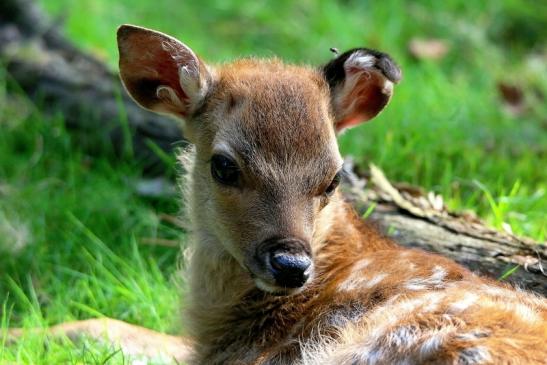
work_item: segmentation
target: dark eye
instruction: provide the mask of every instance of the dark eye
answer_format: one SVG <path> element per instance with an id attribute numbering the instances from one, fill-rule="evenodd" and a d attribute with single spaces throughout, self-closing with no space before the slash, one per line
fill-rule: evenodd
<path id="1" fill-rule="evenodd" d="M 218 182 L 224 185 L 232 186 L 236 186 L 238 184 L 239 180 L 240 171 L 236 163 L 231 159 L 223 155 L 216 154 L 212 156 L 211 163 L 211 173 L 214 179 Z"/>
<path id="2" fill-rule="evenodd" d="M 338 186 L 340 182 L 341 178 L 341 175 L 339 171 L 334 177 L 332 181 L 328 187 L 326 188 L 325 193 L 328 196 L 332 195 Z"/>

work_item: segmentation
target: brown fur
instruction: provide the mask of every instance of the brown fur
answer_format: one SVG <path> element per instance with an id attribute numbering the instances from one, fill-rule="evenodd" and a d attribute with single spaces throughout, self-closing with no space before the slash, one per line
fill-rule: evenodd
<path id="1" fill-rule="evenodd" d="M 192 112 L 186 120 L 185 133 L 194 145 L 186 196 L 193 237 L 188 257 L 188 280 L 190 288 L 186 301 L 185 324 L 194 343 L 190 364 L 388 364 L 397 363 L 454 364 L 543 363 L 547 356 L 547 349 L 539 345 L 547 339 L 547 304 L 545 300 L 478 277 L 450 260 L 418 250 L 403 249 L 363 222 L 337 193 L 330 197 L 323 194 L 342 164 L 334 133 L 376 115 L 387 103 L 400 73 L 388 56 L 362 48 L 345 53 L 323 70 L 285 64 L 279 60 L 244 59 L 220 66 L 205 66 L 196 79 L 207 77 L 210 81 L 195 95 L 184 95 L 196 104 L 187 106 Z M 314 275 L 303 288 L 291 290 L 278 287 L 256 262 L 257 246 L 271 236 L 294 237 L 310 247 L 313 259 Z M 210 169 L 212 156 L 219 153 L 231 157 L 241 171 L 237 186 L 226 186 L 212 179 Z M 164 55 L 160 53 L 146 68 L 156 68 Z M 180 44 L 173 53 L 186 53 L 187 46 Z M 187 55 L 195 65 L 203 63 L 192 53 Z M 121 51 L 121 66 L 132 61 Z M 181 80 L 182 90 L 192 90 L 184 85 L 194 80 Z M 126 84 L 129 93 L 141 93 Z M 137 42 L 139 48 L 155 48 Z M 140 78 L 138 69 L 132 77 Z"/>
<path id="2" fill-rule="evenodd" d="M 478 277 L 448 259 L 420 251 L 403 249 L 378 235 L 376 231 L 365 224 L 347 207 L 346 216 L 339 216 L 340 226 L 334 228 L 318 258 L 318 272 L 315 280 L 301 293 L 288 297 L 275 297 L 251 287 L 238 298 L 232 298 L 219 313 L 210 308 L 193 308 L 187 315 L 194 318 L 196 311 L 211 319 L 209 330 L 195 337 L 197 354 L 194 362 L 201 364 L 294 364 L 301 360 L 302 348 L 317 346 L 332 352 L 317 359 L 307 353 L 309 364 L 365 364 L 370 363 L 391 364 L 407 359 L 410 363 L 443 364 L 543 364 L 547 351 L 543 345 L 547 335 L 547 305 L 543 299 L 530 294 L 517 291 Z M 358 260 L 365 258 L 373 262 L 362 273 L 363 282 L 381 272 L 389 274 L 388 278 L 376 286 L 340 293 L 338 289 Z M 448 272 L 438 285 L 431 282 L 418 291 L 404 288 L 405 283 L 414 278 L 428 278 L 436 265 Z M 367 360 L 365 349 L 373 332 L 390 322 L 383 337 L 372 343 L 375 351 L 381 349 L 390 353 L 376 362 Z M 401 328 L 413 328 L 417 343 L 389 343 L 389 335 Z M 461 355 L 477 347 L 486 348 L 490 357 L 468 363 Z M 459 312 L 450 306 L 464 299 L 469 292 L 477 295 L 476 302 Z M 419 354 L 427 338 L 442 337 L 444 341 L 429 353 Z M 400 305 L 416 299 L 415 309 L 407 313 L 391 312 L 396 304 Z M 432 293 L 438 295 L 438 303 L 429 310 L 422 309 L 432 304 L 430 298 L 423 295 Z M 526 318 L 518 309 L 526 308 L 538 318 Z"/>
<path id="3" fill-rule="evenodd" d="M 406 359 L 412 363 L 523 363 L 538 362 L 546 353 L 536 345 L 546 338 L 545 302 L 533 295 L 502 289 L 508 304 L 501 308 L 485 288 L 498 288 L 499 284 L 479 278 L 450 260 L 420 251 L 403 249 L 363 222 L 338 195 L 325 201 L 314 201 L 315 192 L 328 184 L 341 161 L 334 140 L 334 117 L 328 104 L 328 87 L 316 70 L 284 64 L 278 60 L 245 59 L 216 68 L 217 81 L 199 112 L 186 124 L 197 146 L 188 195 L 190 215 L 194 217 L 194 251 L 189 263 L 190 290 L 185 319 L 195 344 L 192 364 L 293 364 L 298 362 L 331 364 L 392 363 Z M 287 296 L 276 296 L 259 289 L 244 266 L 247 249 L 273 233 L 301 237 L 311 242 L 316 270 L 314 279 L 300 292 Z M 229 144 L 239 158 L 245 181 L 244 192 L 216 186 L 209 174 L 208 158 L 218 143 Z M 390 307 L 416 301 L 415 310 L 396 320 L 385 331 L 385 336 L 367 344 L 390 315 Z M 358 277 L 364 284 L 347 291 L 340 291 L 340 287 L 351 274 L 352 269 L 363 259 L 372 261 Z M 389 343 L 390 333 L 409 326 L 417 338 L 413 344 Z M 478 298 L 460 313 L 450 313 L 450 303 L 463 300 L 467 293 L 477 293 Z M 425 294 L 438 294 L 437 308 L 421 313 L 419 309 L 429 304 Z M 435 336 L 442 342 L 425 354 L 420 351 L 426 341 Z M 532 321 L 518 314 L 517 306 L 525 306 L 539 316 Z M 353 97 L 373 92 L 374 86 L 361 86 L 347 94 Z M 368 288 L 365 282 L 384 272 L 387 278 Z M 367 346 L 374 351 L 392 351 L 380 357 L 367 357 Z M 443 271 L 438 280 L 428 280 L 439 267 Z M 511 328 L 521 328 L 518 335 L 510 335 Z M 479 336 L 465 335 L 478 330 Z M 379 109 L 375 99 L 371 108 Z M 535 345 L 527 348 L 526 340 Z M 530 303 L 522 304 L 523 297 Z"/>
<path id="4" fill-rule="evenodd" d="M 217 67 L 204 64 L 187 46 L 163 34 L 126 25 L 119 32 L 121 76 L 129 93 L 146 108 L 186 117 L 185 134 L 194 145 L 194 151 L 181 157 L 189 170 L 185 184 L 186 205 L 191 223 L 192 240 L 187 255 L 187 278 L 190 289 L 186 298 L 185 323 L 193 345 L 189 364 L 254 364 L 258 365 L 311 364 L 545 364 L 547 357 L 547 300 L 477 276 L 452 261 L 430 253 L 400 247 L 360 219 L 339 193 L 326 194 L 342 162 L 334 134 L 342 129 L 374 116 L 388 103 L 400 72 L 388 55 L 365 49 L 348 51 L 322 69 L 288 65 L 278 60 L 245 59 Z M 272 278 L 267 265 L 262 265 L 260 245 L 273 237 L 292 238 L 313 261 L 313 274 L 302 287 L 284 287 Z M 238 167 L 238 184 L 228 185 L 217 181 L 210 172 L 213 155 L 229 156 Z M 144 50 L 150 52 L 146 58 L 139 54 Z"/>

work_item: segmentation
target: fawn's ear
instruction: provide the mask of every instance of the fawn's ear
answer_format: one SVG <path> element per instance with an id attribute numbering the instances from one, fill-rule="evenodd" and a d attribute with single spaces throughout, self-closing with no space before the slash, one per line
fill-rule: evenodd
<path id="1" fill-rule="evenodd" d="M 119 53 L 119 64 L 121 79 L 128 92 L 138 104 L 145 108 L 156 112 L 169 114 L 184 118 L 190 115 L 204 98 L 211 78 L 206 66 L 189 47 L 171 37 L 156 31 L 130 25 L 122 25 L 117 31 L 117 38 Z"/>
<path id="2" fill-rule="evenodd" d="M 335 128 L 337 132 L 369 120 L 376 116 L 388 103 L 393 91 L 393 84 L 399 82 L 401 78 L 401 71 L 392 59 L 386 54 L 374 50 L 363 48 L 356 48 L 342 54 L 324 66 L 322 70 L 331 90 L 331 100 L 335 118 Z"/>

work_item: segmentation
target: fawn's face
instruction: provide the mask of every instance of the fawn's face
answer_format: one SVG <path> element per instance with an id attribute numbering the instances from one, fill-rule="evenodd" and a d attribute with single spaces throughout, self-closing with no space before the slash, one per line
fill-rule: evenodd
<path id="1" fill-rule="evenodd" d="M 122 26 L 118 32 L 121 77 L 128 91 L 139 104 L 154 111 L 176 115 L 186 120 L 185 135 L 197 148 L 192 191 L 198 211 L 194 212 L 200 224 L 207 224 L 210 232 L 253 278 L 257 286 L 266 291 L 280 294 L 294 292 L 303 286 L 313 274 L 313 255 L 318 242 L 312 238 L 329 212 L 329 203 L 336 198 L 335 191 L 339 181 L 342 161 L 336 142 L 336 131 L 374 117 L 386 104 L 391 96 L 392 84 L 400 79 L 400 73 L 388 56 L 374 51 L 361 49 L 347 52 L 320 69 L 284 65 L 278 61 L 241 60 L 218 68 L 207 66 L 185 45 L 163 34 L 132 26 Z"/>
<path id="2" fill-rule="evenodd" d="M 312 238 L 318 215 L 329 202 L 338 182 L 342 160 L 338 151 L 329 104 L 328 85 L 317 71 L 304 68 L 289 67 L 275 61 L 257 61 L 245 60 L 217 69 L 217 82 L 204 104 L 189 126 L 196 149 L 194 183 L 199 192 L 200 205 L 210 227 L 226 248 L 253 276 L 257 285 L 264 290 L 277 291 L 281 288 L 300 288 L 313 273 L 312 257 L 314 249 Z"/>

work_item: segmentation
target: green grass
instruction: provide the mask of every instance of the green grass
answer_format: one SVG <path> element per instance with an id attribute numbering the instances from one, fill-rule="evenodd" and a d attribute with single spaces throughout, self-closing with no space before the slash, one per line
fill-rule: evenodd
<path id="1" fill-rule="evenodd" d="M 132 23 L 159 29 L 183 40 L 207 60 L 224 61 L 245 55 L 276 56 L 293 61 L 319 64 L 331 58 L 329 47 L 346 48 L 363 45 L 388 51 L 400 64 L 405 74 L 388 109 L 375 120 L 340 136 L 343 153 L 354 155 L 361 167 L 372 161 L 381 167 L 391 180 L 412 182 L 442 194 L 451 208 L 474 210 L 496 228 L 509 225 L 515 233 L 545 240 L 547 203 L 547 107 L 543 99 L 547 94 L 547 68 L 544 62 L 534 61 L 533 54 L 546 53 L 547 6 L 527 0 L 510 0 L 494 2 L 436 1 L 405 2 L 396 0 L 377 2 L 349 1 L 235 1 L 119 0 L 42 0 L 42 4 L 53 14 L 65 18 L 67 34 L 82 47 L 116 67 L 115 28 L 122 23 Z M 178 249 L 145 245 L 145 238 L 185 239 L 182 232 L 160 219 L 160 213 L 176 214 L 178 202 L 142 200 L 130 187 L 140 176 L 141 167 L 130 161 L 117 161 L 107 148 L 102 155 L 89 156 L 64 128 L 62 116 L 48 117 L 18 93 L 6 93 L 18 88 L 0 68 L 0 292 L 2 328 L 17 326 L 36 327 L 65 321 L 106 315 L 167 332 L 177 332 L 179 290 L 176 279 Z M 29 335 L 16 345 L 6 346 L 4 332 L 0 332 L 0 363 L 124 363 L 123 355 L 94 344 L 78 348 L 65 341 L 45 343 L 39 335 Z M 445 38 L 452 49 L 441 61 L 417 61 L 407 54 L 407 45 L 412 36 Z M 496 85 L 500 80 L 519 83 L 526 94 L 527 112 L 516 117 L 505 112 Z"/>
<path id="2" fill-rule="evenodd" d="M 108 151 L 98 158 L 86 155 L 71 139 L 60 118 L 46 118 L 23 98 L 3 95 L 0 119 L 0 223 L 0 293 L 2 329 L 15 326 L 40 327 L 74 319 L 109 316 L 168 332 L 180 332 L 178 313 L 180 288 L 175 279 L 179 250 L 175 248 L 144 245 L 145 239 L 158 238 L 185 241 L 180 230 L 160 220 L 159 213 L 177 214 L 177 203 L 169 201 L 147 202 L 135 196 L 130 186 L 140 177 L 140 167 L 130 162 L 115 163 Z M 72 346 L 67 342 L 51 342 L 44 346 L 41 336 L 29 335 L 15 346 L 4 347 L 5 333 L 0 329 L 0 362 L 44 364 L 63 363 L 102 363 L 114 350 L 91 344 L 85 348 Z M 122 361 L 121 353 L 109 361 Z"/>
<path id="3" fill-rule="evenodd" d="M 161 30 L 177 37 L 187 43 L 205 59 L 217 62 L 248 55 L 277 56 L 291 61 L 321 64 L 331 57 L 329 47 L 336 46 L 341 50 L 361 45 L 382 49 L 393 55 L 403 68 L 404 78 L 387 110 L 374 121 L 342 136 L 341 146 L 344 153 L 353 154 L 361 165 L 372 160 L 385 170 L 391 179 L 415 183 L 442 193 L 452 209 L 474 209 L 495 227 L 500 228 L 503 220 L 517 233 L 543 239 L 545 232 L 545 218 L 547 169 L 541 168 L 547 145 L 546 105 L 536 93 L 547 95 L 547 65 L 531 58 L 534 53 L 544 52 L 547 23 L 547 6 L 524 0 L 467 3 L 462 1 L 423 2 L 387 1 L 382 2 L 352 1 L 279 1 L 267 6 L 266 2 L 245 1 L 227 2 L 218 0 L 205 2 L 121 0 L 115 3 L 93 0 L 48 0 L 42 2 L 52 12 L 66 17 L 67 32 L 76 41 L 114 67 L 117 59 L 115 31 L 120 23 L 133 23 Z M 445 39 L 452 48 L 448 56 L 438 62 L 413 60 L 406 50 L 411 38 L 429 36 Z M 504 111 L 496 86 L 499 81 L 520 82 L 527 93 L 528 113 L 514 118 Z M 483 186 L 497 202 L 504 202 L 503 216 L 493 209 Z M 516 183 L 520 187 L 509 196 Z"/>

